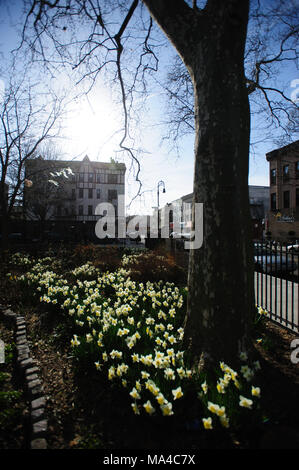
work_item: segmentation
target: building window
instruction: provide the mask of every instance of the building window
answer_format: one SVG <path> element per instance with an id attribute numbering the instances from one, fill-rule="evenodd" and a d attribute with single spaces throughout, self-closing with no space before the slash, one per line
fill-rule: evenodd
<path id="1" fill-rule="evenodd" d="M 88 181 L 89 183 L 93 183 L 94 179 L 94 174 L 92 173 L 88 173 Z"/>
<path id="2" fill-rule="evenodd" d="M 79 198 L 82 199 L 83 197 L 83 188 L 79 188 Z"/>
<path id="3" fill-rule="evenodd" d="M 296 178 L 299 178 L 299 159 L 295 164 L 295 170 Z"/>
<path id="4" fill-rule="evenodd" d="M 117 184 L 118 180 L 118 175 L 116 174 L 108 174 L 108 183 L 111 184 Z"/>
<path id="5" fill-rule="evenodd" d="M 96 176 L 96 181 L 97 183 L 101 183 L 101 173 L 97 173 Z"/>
<path id="6" fill-rule="evenodd" d="M 93 206 L 92 205 L 88 205 L 88 215 L 93 215 Z"/>
<path id="7" fill-rule="evenodd" d="M 272 212 L 274 210 L 276 210 L 276 193 L 271 193 L 271 208 Z"/>
<path id="8" fill-rule="evenodd" d="M 272 185 L 275 185 L 276 183 L 276 168 L 272 169 L 271 168 L 271 173 L 270 180 Z"/>
<path id="9" fill-rule="evenodd" d="M 88 198 L 91 199 L 93 198 L 93 190 L 94 189 L 90 188 L 88 190 Z"/>
<path id="10" fill-rule="evenodd" d="M 76 192 L 75 188 L 72 188 L 72 199 L 75 199 L 76 197 Z"/>
<path id="11" fill-rule="evenodd" d="M 100 189 L 97 189 L 96 191 L 96 195 L 97 199 L 100 199 L 101 195 L 101 193 Z"/>
<path id="12" fill-rule="evenodd" d="M 296 208 L 299 208 L 299 187 L 297 187 L 296 190 Z"/>
<path id="13" fill-rule="evenodd" d="M 57 206 L 57 216 L 61 216 L 62 211 L 62 207 L 61 206 Z"/>
<path id="14" fill-rule="evenodd" d="M 284 191 L 283 194 L 283 207 L 285 208 L 289 208 L 290 206 L 290 191 Z"/>
<path id="15" fill-rule="evenodd" d="M 108 201 L 110 202 L 115 199 L 117 199 L 117 191 L 115 190 L 108 190 Z"/>
<path id="16" fill-rule="evenodd" d="M 79 205 L 78 210 L 79 215 L 81 215 L 82 217 L 83 213 L 83 206 L 81 205 Z"/>
<path id="17" fill-rule="evenodd" d="M 289 179 L 289 165 L 284 165 L 283 168 L 283 181 L 288 181 Z"/>
<path id="18" fill-rule="evenodd" d="M 79 173 L 79 182 L 84 182 L 84 173 Z"/>
<path id="19" fill-rule="evenodd" d="M 68 216 L 68 208 L 64 208 L 64 215 L 67 216 Z"/>

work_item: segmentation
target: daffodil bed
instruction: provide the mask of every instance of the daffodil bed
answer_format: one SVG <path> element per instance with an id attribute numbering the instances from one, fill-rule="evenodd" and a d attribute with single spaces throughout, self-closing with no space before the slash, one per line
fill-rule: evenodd
<path id="1" fill-rule="evenodd" d="M 65 272 L 62 263 L 58 258 L 47 257 L 37 259 L 16 252 L 10 259 L 10 271 L 7 276 L 11 283 L 16 283 L 25 296 L 30 296 L 48 307 L 55 314 L 61 315 L 72 324 L 73 335 L 69 338 L 74 356 L 84 368 L 93 367 L 104 380 L 119 388 L 119 392 L 128 396 L 132 413 L 141 417 L 145 415 L 168 417 L 177 414 L 184 415 L 184 410 L 189 409 L 191 401 L 197 400 L 197 415 L 193 417 L 203 430 L 223 428 L 237 430 L 246 423 L 253 423 L 261 417 L 259 404 L 261 391 L 256 376 L 260 366 L 259 361 L 249 365 L 245 350 L 239 359 L 244 363 L 238 372 L 220 361 L 218 369 L 209 376 L 191 371 L 186 353 L 180 347 L 184 332 L 182 326 L 185 312 L 187 289 L 168 282 L 137 282 L 132 280 L 128 266 L 137 255 L 124 255 L 119 268 L 113 272 L 101 272 L 91 261 Z M 20 275 L 15 272 L 20 267 L 26 272 Z M 259 308 L 259 317 L 265 312 Z"/>

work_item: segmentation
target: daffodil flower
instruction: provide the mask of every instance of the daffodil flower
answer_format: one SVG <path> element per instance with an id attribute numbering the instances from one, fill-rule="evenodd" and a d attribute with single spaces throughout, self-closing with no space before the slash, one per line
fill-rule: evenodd
<path id="1" fill-rule="evenodd" d="M 210 417 L 208 418 L 202 418 L 202 421 L 205 429 L 213 429 L 212 422 L 212 418 Z"/>
<path id="2" fill-rule="evenodd" d="M 172 409 L 172 405 L 169 401 L 169 403 L 161 405 L 160 407 L 162 412 L 163 416 L 170 416 L 174 414 L 174 413 Z"/>
<path id="3" fill-rule="evenodd" d="M 246 361 L 248 360 L 248 356 L 246 352 L 241 352 L 240 354 L 240 358 L 242 361 Z"/>
<path id="4" fill-rule="evenodd" d="M 259 397 L 260 397 L 260 389 L 261 388 L 252 386 L 251 392 L 252 396 Z"/>
<path id="5" fill-rule="evenodd" d="M 130 396 L 135 399 L 140 399 L 141 397 L 139 393 L 138 392 L 135 387 L 134 387 L 130 393 Z"/>
<path id="6" fill-rule="evenodd" d="M 219 409 L 219 405 L 213 403 L 209 401 L 208 404 L 208 410 L 215 414 L 217 414 Z"/>
<path id="7" fill-rule="evenodd" d="M 240 399 L 239 406 L 251 409 L 253 402 L 253 401 L 244 397 L 240 395 L 239 398 Z"/>
<path id="8" fill-rule="evenodd" d="M 179 388 L 172 390 L 172 393 L 174 397 L 174 400 L 181 398 L 183 395 L 183 393 L 181 387 L 177 387 Z"/>
<path id="9" fill-rule="evenodd" d="M 155 408 L 154 408 L 149 400 L 142 406 L 144 407 L 146 412 L 151 415 L 152 414 L 155 412 Z"/>
<path id="10" fill-rule="evenodd" d="M 208 385 L 207 385 L 206 381 L 201 384 L 202 391 L 203 389 L 204 394 L 207 394 L 208 389 Z"/>
<path id="11" fill-rule="evenodd" d="M 229 428 L 229 420 L 225 414 L 224 416 L 220 416 L 220 422 L 223 427 L 228 428 Z"/>
<path id="12" fill-rule="evenodd" d="M 74 335 L 72 340 L 71 341 L 72 346 L 75 347 L 73 346 L 78 346 L 80 345 L 80 341 L 78 340 L 78 336 L 76 335 Z"/>
<path id="13" fill-rule="evenodd" d="M 141 372 L 141 377 L 144 379 L 148 379 L 150 375 L 148 372 L 142 371 Z"/>
<path id="14" fill-rule="evenodd" d="M 136 403 L 132 403 L 131 406 L 135 414 L 140 415 L 140 412 L 138 407 Z"/>

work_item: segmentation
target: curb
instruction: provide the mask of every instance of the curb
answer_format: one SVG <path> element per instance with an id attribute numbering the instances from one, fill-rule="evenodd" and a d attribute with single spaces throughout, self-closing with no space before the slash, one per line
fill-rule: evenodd
<path id="1" fill-rule="evenodd" d="M 46 418 L 45 411 L 46 400 L 42 383 L 39 378 L 40 374 L 35 360 L 31 357 L 30 352 L 29 344 L 27 340 L 26 326 L 26 322 L 23 316 L 18 315 L 8 308 L 0 305 L 0 309 L 5 317 L 11 319 L 14 323 L 15 329 L 16 361 L 17 369 L 24 383 L 26 397 L 30 403 L 30 420 L 31 426 L 30 449 L 47 449 L 47 442 L 48 422 Z"/>

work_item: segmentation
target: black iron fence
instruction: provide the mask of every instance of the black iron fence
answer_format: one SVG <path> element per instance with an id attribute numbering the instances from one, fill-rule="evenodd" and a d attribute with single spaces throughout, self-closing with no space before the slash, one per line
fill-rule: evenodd
<path id="1" fill-rule="evenodd" d="M 299 308 L 299 242 L 286 243 L 282 243 L 266 240 L 254 242 L 255 280 L 254 278 L 256 304 L 266 310 L 269 318 L 295 332 L 299 332 L 298 312 Z"/>

